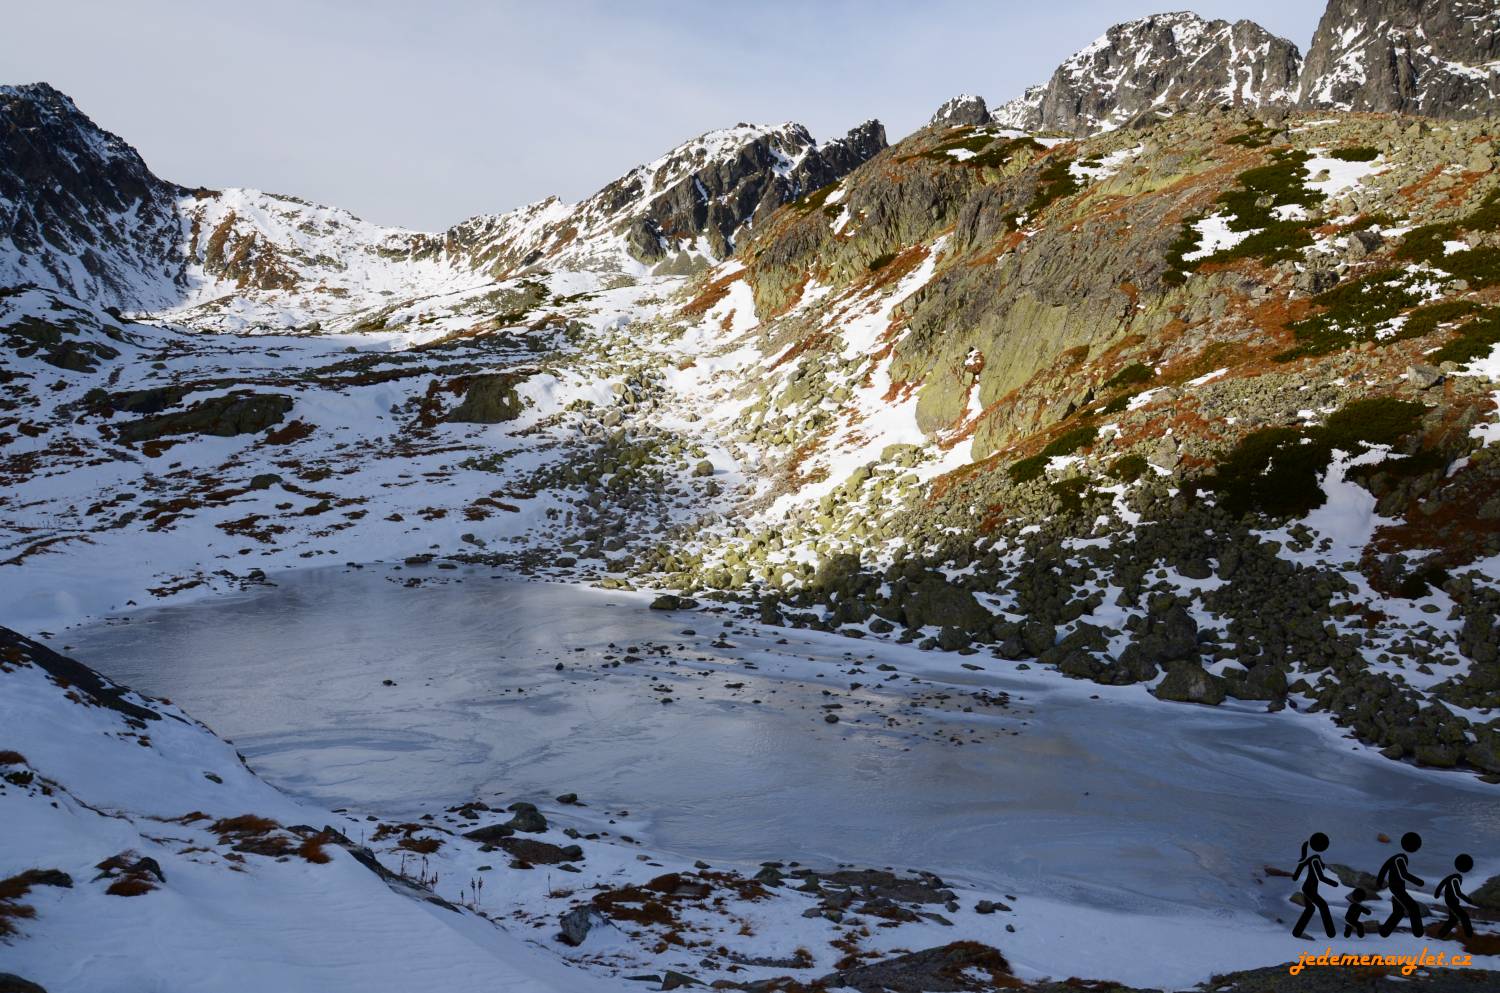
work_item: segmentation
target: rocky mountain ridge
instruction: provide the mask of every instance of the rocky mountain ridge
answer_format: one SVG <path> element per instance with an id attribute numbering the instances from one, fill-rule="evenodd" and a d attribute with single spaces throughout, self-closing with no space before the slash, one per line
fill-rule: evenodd
<path id="1" fill-rule="evenodd" d="M 992 119 L 1000 125 L 1028 131 L 1052 131 L 1080 134 L 1149 122 L 1159 115 L 1191 108 L 1229 106 L 1250 108 L 1291 104 L 1295 97 L 1301 60 L 1296 46 L 1249 21 L 1207 21 L 1189 12 L 1157 15 L 1113 26 L 1100 38 L 1062 63 L 1047 83 L 996 109 Z"/>
<path id="2" fill-rule="evenodd" d="M 886 146 L 884 130 L 876 120 L 864 123 L 841 139 L 819 145 L 801 125 L 745 126 L 705 133 L 622 177 L 575 206 L 553 198 L 499 215 L 480 215 L 435 235 L 373 225 L 341 210 L 253 190 L 190 190 L 157 178 L 131 146 L 94 125 L 69 98 L 44 83 L 0 89 L 0 279 L 7 284 L 31 283 L 132 312 L 168 312 L 189 325 L 227 330 L 302 327 L 342 313 L 350 325 L 368 320 L 392 299 L 468 290 L 545 265 L 634 275 L 652 270 L 687 272 L 731 255 L 736 238 L 783 203 L 835 180 Z"/>
<path id="3" fill-rule="evenodd" d="M 1481 117 L 1500 111 L 1500 10 L 1487 0 L 1332 0 L 1326 8 L 1305 60 L 1293 42 L 1273 35 L 1251 21 L 1206 20 L 1188 12 L 1160 14 L 1116 25 L 1094 42 L 1063 62 L 1048 81 L 995 109 L 988 119 L 1005 127 L 1079 135 L 1120 127 L 1147 125 L 1164 115 L 1212 107 L 1234 107 L 1279 112 L 1315 109 L 1394 112 L 1441 118 Z M 975 124 L 984 104 L 970 100 L 950 123 Z M 954 113 L 946 103 L 932 121 L 946 120 Z"/>

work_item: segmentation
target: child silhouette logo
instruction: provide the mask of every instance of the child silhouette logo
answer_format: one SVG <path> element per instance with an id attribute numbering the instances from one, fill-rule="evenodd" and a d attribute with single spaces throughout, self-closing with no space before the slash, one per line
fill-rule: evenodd
<path id="1" fill-rule="evenodd" d="M 1382 865 L 1377 878 L 1377 886 L 1390 888 L 1392 907 L 1391 913 L 1379 929 L 1381 937 L 1388 937 L 1404 917 L 1410 922 L 1412 934 L 1420 938 L 1423 933 L 1420 907 L 1406 890 L 1407 883 L 1418 886 L 1424 885 L 1423 880 L 1411 874 L 1408 869 L 1409 856 L 1420 849 L 1422 842 L 1420 835 L 1415 832 L 1407 832 L 1401 839 L 1402 851 L 1392 856 Z"/>
<path id="2" fill-rule="evenodd" d="M 1448 910 L 1448 917 L 1439 930 L 1439 937 L 1446 938 L 1456 925 L 1461 924 L 1466 937 L 1472 938 L 1474 934 L 1469 916 L 1460 903 L 1466 902 L 1473 906 L 1479 906 L 1461 890 L 1462 874 L 1473 869 L 1473 860 L 1467 853 L 1456 856 L 1454 866 L 1457 871 L 1445 877 L 1434 891 L 1435 896 L 1443 900 Z"/>
<path id="3" fill-rule="evenodd" d="M 1300 860 L 1293 875 L 1294 881 L 1306 871 L 1301 890 L 1305 904 L 1304 910 L 1292 931 L 1293 936 L 1301 937 L 1315 910 L 1319 912 L 1327 937 L 1334 938 L 1335 931 L 1329 907 L 1319 893 L 1319 882 L 1337 887 L 1339 882 L 1324 875 L 1324 865 L 1320 856 L 1329 847 L 1329 838 L 1323 832 L 1317 832 L 1302 844 Z M 1309 847 L 1314 854 L 1309 855 Z"/>
<path id="4" fill-rule="evenodd" d="M 1356 934 L 1361 938 L 1365 937 L 1365 928 L 1361 918 L 1370 913 L 1369 908 L 1362 903 L 1368 896 L 1363 888 L 1355 887 L 1350 893 L 1348 906 L 1345 917 L 1344 938 L 1348 938 Z"/>

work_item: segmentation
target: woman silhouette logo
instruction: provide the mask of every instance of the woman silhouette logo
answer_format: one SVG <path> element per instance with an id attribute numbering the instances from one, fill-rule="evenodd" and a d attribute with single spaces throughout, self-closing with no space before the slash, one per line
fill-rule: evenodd
<path id="1" fill-rule="evenodd" d="M 1424 885 L 1423 880 L 1408 871 L 1409 855 L 1421 849 L 1422 839 L 1416 832 L 1409 832 L 1402 836 L 1401 845 L 1403 850 L 1390 857 L 1382 866 L 1377 877 L 1377 886 L 1390 888 L 1392 907 L 1391 913 L 1379 929 L 1381 937 L 1388 937 L 1404 918 L 1409 920 L 1413 936 L 1421 937 L 1423 933 L 1420 907 L 1407 891 L 1407 883 L 1418 886 Z"/>
<path id="2" fill-rule="evenodd" d="M 1329 847 L 1329 839 L 1323 832 L 1317 832 L 1302 844 L 1300 860 L 1293 875 L 1294 881 L 1306 871 L 1301 891 L 1305 902 L 1305 907 L 1292 932 L 1293 936 L 1301 937 L 1315 910 L 1319 912 L 1327 938 L 1335 937 L 1334 925 L 1328 904 L 1319 894 L 1319 883 L 1337 887 L 1339 882 L 1324 875 L 1324 866 L 1320 855 Z M 1310 847 L 1314 854 L 1308 855 Z"/>

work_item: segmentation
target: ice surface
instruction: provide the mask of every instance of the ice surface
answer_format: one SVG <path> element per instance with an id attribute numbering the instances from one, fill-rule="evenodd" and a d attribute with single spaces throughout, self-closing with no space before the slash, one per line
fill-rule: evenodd
<path id="1" fill-rule="evenodd" d="M 773 858 L 923 868 L 1036 896 L 1131 913 L 1285 914 L 1284 894 L 1256 884 L 1262 865 L 1289 865 L 1302 838 L 1320 829 L 1334 838 L 1333 860 L 1372 869 L 1386 853 L 1375 834 L 1420 830 L 1433 851 L 1494 851 L 1500 838 L 1500 802 L 1469 778 L 1391 763 L 1341 737 L 1325 718 L 1240 707 L 1203 708 L 1152 701 L 1140 687 L 1110 688 L 988 660 L 984 672 L 961 670 L 958 656 L 804 631 L 724 626 L 721 615 L 648 611 L 644 596 L 462 573 L 373 567 L 311 571 L 279 578 L 276 590 L 148 611 L 73 631 L 61 640 L 76 657 L 146 692 L 166 695 L 233 741 L 257 772 L 279 787 L 322 804 L 407 816 L 479 795 L 534 799 L 574 790 L 590 802 L 585 818 L 629 808 L 628 831 L 660 850 L 750 864 Z M 911 707 L 918 694 L 980 689 L 1013 694 L 1010 710 L 931 705 Z M 611 642 L 640 657 L 613 669 L 600 666 Z M 844 704 L 839 724 L 825 724 L 821 707 L 831 700 Z M 415 590 L 398 584 L 414 574 L 434 581 Z M 662 705 L 652 683 L 669 686 L 673 704 Z M 900 678 L 886 683 L 880 662 L 896 665 Z M 722 631 L 731 648 L 709 646 Z"/>

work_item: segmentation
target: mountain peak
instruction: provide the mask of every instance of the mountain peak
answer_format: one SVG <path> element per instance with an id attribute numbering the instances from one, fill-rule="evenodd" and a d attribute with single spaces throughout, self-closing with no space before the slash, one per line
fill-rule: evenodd
<path id="1" fill-rule="evenodd" d="M 988 123 L 991 115 L 983 97 L 967 93 L 963 93 L 949 99 L 940 106 L 929 121 L 929 126 L 952 126 L 975 125 Z"/>
<path id="2" fill-rule="evenodd" d="M 1111 129 L 1192 108 L 1227 105 L 1252 107 L 1290 102 L 1295 96 L 1301 57 L 1294 43 L 1273 35 L 1252 21 L 1207 20 L 1189 11 L 1156 14 L 1116 25 L 1062 63 L 1047 84 L 1033 88 L 995 111 L 995 122 L 1025 130 L 1055 130 L 1078 134 Z"/>
<path id="3" fill-rule="evenodd" d="M 1399 112 L 1438 117 L 1478 116 L 1500 110 L 1500 8 L 1491 0 L 1331 0 L 1320 22 L 1311 45 L 1300 88 L 1300 102 L 1304 107 L 1354 111 Z"/>

